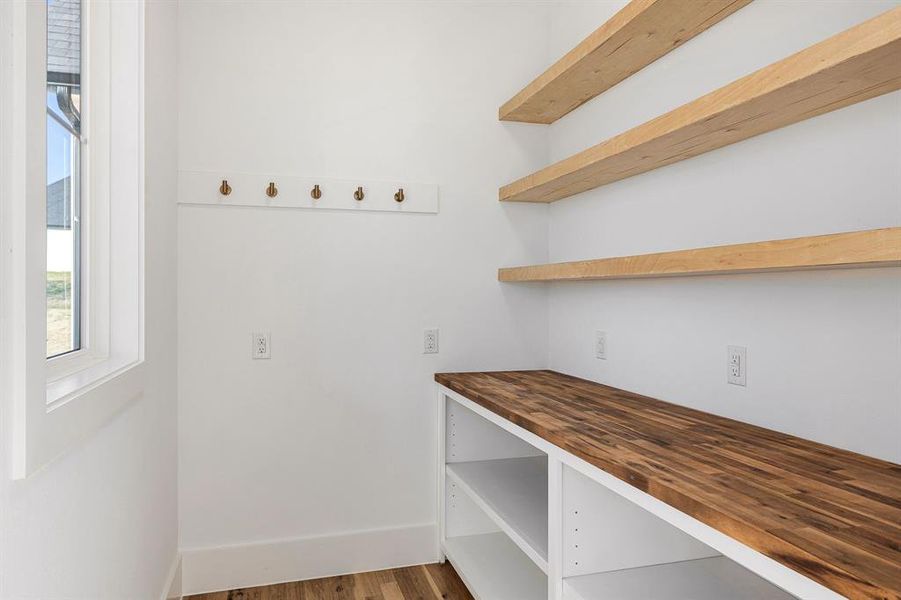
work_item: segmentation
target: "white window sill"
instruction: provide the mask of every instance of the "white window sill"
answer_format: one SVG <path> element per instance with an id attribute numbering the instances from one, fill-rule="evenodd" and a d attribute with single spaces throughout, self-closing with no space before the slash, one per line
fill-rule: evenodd
<path id="1" fill-rule="evenodd" d="M 121 377 L 125 377 L 129 372 L 142 366 L 143 362 L 133 357 L 114 357 L 95 359 L 82 368 L 62 375 L 47 383 L 46 396 L 47 411 L 52 411 L 72 400 L 88 394 Z M 132 395 L 140 391 L 139 387 L 133 391 Z"/>

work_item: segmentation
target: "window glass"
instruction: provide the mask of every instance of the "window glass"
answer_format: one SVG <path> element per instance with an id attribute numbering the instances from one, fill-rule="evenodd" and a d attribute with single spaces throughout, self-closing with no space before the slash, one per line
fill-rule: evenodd
<path id="1" fill-rule="evenodd" d="M 82 19 L 80 0 L 47 0 L 47 153 L 46 168 L 47 258 L 46 289 L 47 311 L 47 356 L 52 357 L 81 349 L 80 261 L 81 257 L 81 90 Z"/>

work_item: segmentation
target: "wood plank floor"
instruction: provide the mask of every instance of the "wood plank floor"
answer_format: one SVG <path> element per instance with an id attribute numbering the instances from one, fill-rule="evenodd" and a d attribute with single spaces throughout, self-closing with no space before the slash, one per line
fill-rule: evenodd
<path id="1" fill-rule="evenodd" d="M 185 600 L 443 600 L 473 600 L 471 596 L 450 563 L 432 564 L 281 584 L 188 596 Z"/>

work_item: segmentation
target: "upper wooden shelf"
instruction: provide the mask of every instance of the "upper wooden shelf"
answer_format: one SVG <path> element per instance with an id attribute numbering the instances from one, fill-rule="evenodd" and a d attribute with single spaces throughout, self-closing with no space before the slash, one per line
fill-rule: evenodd
<path id="1" fill-rule="evenodd" d="M 901 563 L 897 540 L 901 540 L 901 465 L 881 460 L 551 371 L 512 372 L 436 374 L 435 381 L 498 415 L 797 572 L 849 598 L 901 598 Z"/>
<path id="2" fill-rule="evenodd" d="M 633 0 L 599 28 L 501 107 L 499 113 L 500 120 L 548 124 L 553 122 L 628 77 L 747 4 L 752 0 Z"/>
<path id="3" fill-rule="evenodd" d="M 498 280 L 504 282 L 527 282 L 618 279 L 799 270 L 901 266 L 901 227 L 713 247 L 650 254 L 498 269 Z"/>
<path id="4" fill-rule="evenodd" d="M 499 194 L 501 201 L 550 202 L 685 159 L 812 117 L 899 89 L 901 85 L 901 10 L 900 6 L 760 70 L 646 123 L 501 188 Z"/>

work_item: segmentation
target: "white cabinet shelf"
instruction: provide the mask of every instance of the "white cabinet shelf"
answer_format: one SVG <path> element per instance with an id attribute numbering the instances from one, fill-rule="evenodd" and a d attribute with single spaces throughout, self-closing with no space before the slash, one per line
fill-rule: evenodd
<path id="1" fill-rule="evenodd" d="M 545 600 L 547 596 L 547 581 L 545 575 L 513 543 L 503 532 L 448 538 L 444 544 L 444 551 L 460 576 L 477 600 Z"/>
<path id="2" fill-rule="evenodd" d="M 749 600 L 787 600 L 793 597 L 726 558 L 715 557 L 573 577 L 564 580 L 564 600 L 596 600 L 604 598 L 665 598 L 669 600 Z"/>
<path id="3" fill-rule="evenodd" d="M 520 548 L 542 571 L 547 572 L 547 533 L 548 529 L 547 458 L 543 456 L 456 463 L 446 465 L 447 473 L 459 486 Z"/>

